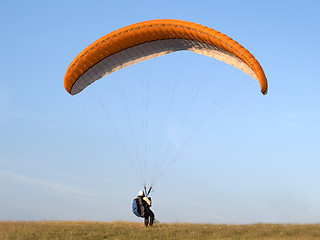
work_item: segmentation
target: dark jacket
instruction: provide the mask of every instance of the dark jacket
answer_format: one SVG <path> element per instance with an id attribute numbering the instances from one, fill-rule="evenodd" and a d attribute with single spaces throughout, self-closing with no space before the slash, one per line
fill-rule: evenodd
<path id="1" fill-rule="evenodd" d="M 147 202 L 143 200 L 143 197 L 145 196 L 139 196 L 135 199 L 137 204 L 138 208 L 137 210 L 141 217 L 144 217 L 148 215 L 149 210 L 149 206 Z"/>

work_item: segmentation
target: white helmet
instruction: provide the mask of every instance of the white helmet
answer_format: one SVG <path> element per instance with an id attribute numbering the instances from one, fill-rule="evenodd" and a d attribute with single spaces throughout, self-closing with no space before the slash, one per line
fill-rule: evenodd
<path id="1" fill-rule="evenodd" d="M 144 196 L 144 194 L 143 190 L 140 190 L 139 192 L 139 196 Z"/>

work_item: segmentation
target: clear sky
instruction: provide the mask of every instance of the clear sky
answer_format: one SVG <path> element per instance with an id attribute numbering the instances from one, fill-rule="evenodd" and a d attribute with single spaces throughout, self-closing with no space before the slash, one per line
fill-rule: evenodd
<path id="1" fill-rule="evenodd" d="M 156 185 L 153 194 L 153 209 L 158 219 L 163 222 L 224 223 L 252 223 L 261 222 L 284 223 L 309 223 L 320 222 L 320 175 L 320 105 L 319 48 L 320 5 L 319 1 L 181 1 L 3 1 L 0 5 L 1 52 L 0 105 L 0 220 L 56 220 L 141 221 L 131 213 L 131 202 L 141 188 L 141 182 L 133 167 L 127 152 L 138 150 L 144 152 L 148 163 L 154 160 L 149 153 L 151 146 L 145 151 L 145 142 L 155 145 L 154 136 L 162 135 L 151 128 L 152 122 L 156 117 L 159 102 L 148 105 L 150 110 L 140 114 L 134 99 L 142 99 L 135 87 L 135 81 L 143 88 L 145 83 L 150 85 L 150 92 L 146 99 L 158 96 L 156 81 L 172 78 L 189 83 L 201 74 L 208 79 L 236 78 L 237 84 L 246 89 L 230 96 L 233 103 L 226 100 L 221 101 L 220 110 L 214 110 L 192 135 L 198 110 L 202 107 L 201 103 L 193 109 L 172 148 L 179 153 Z M 179 19 L 195 22 L 215 29 L 233 38 L 245 47 L 259 60 L 268 78 L 269 92 L 267 96 L 260 95 L 258 83 L 241 72 L 211 59 L 193 54 L 174 54 L 129 67 L 109 76 L 110 88 L 107 78 L 74 98 L 64 90 L 63 81 L 66 69 L 77 54 L 98 38 L 114 30 L 136 22 L 161 18 Z M 131 116 L 144 119 L 144 114 L 150 115 L 147 135 L 134 120 L 128 121 L 117 111 L 123 109 L 128 102 Z M 220 86 L 217 80 L 217 87 L 211 88 L 206 86 L 202 96 L 215 96 L 234 85 Z M 135 131 L 140 133 L 135 150 L 129 138 L 128 123 L 137 126 Z M 182 106 L 189 91 L 183 89 L 174 94 L 178 106 Z M 176 133 L 173 117 L 168 124 L 168 132 Z M 121 103 L 122 89 L 126 100 Z M 136 90 L 136 95 L 129 95 Z M 122 85 L 115 84 L 120 80 Z"/>

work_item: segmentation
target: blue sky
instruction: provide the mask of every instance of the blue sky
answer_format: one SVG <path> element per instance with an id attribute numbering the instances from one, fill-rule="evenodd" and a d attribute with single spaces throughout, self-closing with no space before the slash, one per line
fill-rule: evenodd
<path id="1" fill-rule="evenodd" d="M 231 96 L 232 102 L 222 101 L 223 110 L 214 111 L 190 139 L 186 147 L 182 148 L 193 128 L 188 127 L 196 122 L 191 114 L 182 132 L 173 148 L 182 151 L 156 185 L 152 194 L 156 216 L 162 222 L 254 223 L 259 222 L 288 223 L 312 223 L 320 221 L 319 192 L 320 145 L 319 66 L 319 20 L 320 3 L 316 1 L 258 1 L 199 1 L 190 3 L 166 0 L 156 3 L 145 1 L 127 1 L 110 3 L 106 1 L 22 1 L 1 3 L 0 19 L 1 35 L 0 135 L 0 220 L 87 220 L 110 221 L 116 220 L 139 221 L 131 212 L 131 202 L 141 187 L 141 183 L 130 162 L 124 148 L 134 151 L 125 127 L 128 123 L 117 110 L 123 108 L 119 101 L 111 102 L 117 81 L 125 79 L 123 87 L 134 114 L 136 102 L 129 100 L 134 81 L 149 81 L 151 90 L 153 81 L 176 76 L 177 81 L 193 82 L 194 74 L 203 74 L 207 79 L 235 78 L 240 87 L 245 86 L 243 92 Z M 168 18 L 192 21 L 215 29 L 231 37 L 247 48 L 259 60 L 268 78 L 270 92 L 265 96 L 260 95 L 257 83 L 240 72 L 213 60 L 193 54 L 174 54 L 149 61 L 108 76 L 112 88 L 103 80 L 79 96 L 72 97 L 64 90 L 63 80 L 66 69 L 77 54 L 96 39 L 116 29 L 136 22 L 161 18 Z M 117 126 L 113 127 L 99 101 L 107 105 Z M 231 87 L 222 86 L 218 80 L 214 93 L 204 91 L 204 96 L 213 95 Z M 187 93 L 180 89 L 176 99 L 182 101 Z M 141 138 L 138 148 L 144 148 Z M 169 68 L 176 63 L 178 68 Z"/>

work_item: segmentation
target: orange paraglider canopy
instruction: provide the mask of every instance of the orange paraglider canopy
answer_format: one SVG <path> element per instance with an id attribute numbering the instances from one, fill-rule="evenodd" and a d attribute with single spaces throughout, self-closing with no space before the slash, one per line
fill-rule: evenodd
<path id="1" fill-rule="evenodd" d="M 265 95 L 267 92 L 267 80 L 263 70 L 259 63 L 250 52 L 238 43 L 229 37 L 213 29 L 195 23 L 178 20 L 162 19 L 164 20 L 152 20 L 134 24 L 124 27 L 108 34 L 97 40 L 86 48 L 71 62 L 65 74 L 64 83 L 66 91 L 73 95 L 78 93 L 95 81 L 113 72 L 135 63 L 140 62 L 155 57 L 182 50 L 187 50 L 217 59 L 233 66 L 241 70 L 255 79 L 260 83 L 261 91 Z"/>

